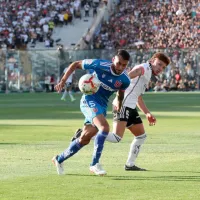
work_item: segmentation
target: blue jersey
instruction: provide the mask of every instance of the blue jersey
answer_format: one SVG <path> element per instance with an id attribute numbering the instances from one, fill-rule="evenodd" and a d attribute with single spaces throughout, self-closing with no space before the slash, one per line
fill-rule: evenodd
<path id="1" fill-rule="evenodd" d="M 109 97 L 115 92 L 119 90 L 124 90 L 128 87 L 130 83 L 130 79 L 126 71 L 119 75 L 117 75 L 112 71 L 111 67 L 112 63 L 111 61 L 96 59 L 86 59 L 82 61 L 82 68 L 86 70 L 94 70 L 98 78 L 101 82 L 100 88 L 99 89 L 95 94 L 91 95 L 85 95 L 85 100 L 90 99 L 90 96 L 99 104 L 104 107 L 107 107 Z"/>

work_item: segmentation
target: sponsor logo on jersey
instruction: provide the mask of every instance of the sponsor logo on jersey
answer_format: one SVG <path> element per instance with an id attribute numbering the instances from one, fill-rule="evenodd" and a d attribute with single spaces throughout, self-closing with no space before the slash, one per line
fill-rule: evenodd
<path id="1" fill-rule="evenodd" d="M 117 80 L 114 85 L 116 87 L 120 87 L 122 84 L 122 82 Z"/>
<path id="2" fill-rule="evenodd" d="M 112 83 L 113 80 L 111 79 L 107 81 L 110 82 Z"/>
<path id="3" fill-rule="evenodd" d="M 112 91 L 116 91 L 107 85 L 101 82 L 101 86 L 106 90 L 114 92 Z"/>

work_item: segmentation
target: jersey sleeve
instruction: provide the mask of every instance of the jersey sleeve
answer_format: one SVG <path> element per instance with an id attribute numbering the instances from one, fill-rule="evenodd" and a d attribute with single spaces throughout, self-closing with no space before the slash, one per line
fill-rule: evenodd
<path id="1" fill-rule="evenodd" d="M 142 70 L 142 72 L 141 76 L 143 76 L 147 78 L 149 73 L 150 69 L 148 66 L 144 65 L 139 65 L 135 67 L 137 69 L 138 68 Z"/>
<path id="2" fill-rule="evenodd" d="M 121 87 L 121 90 L 126 90 L 130 84 L 130 79 L 127 78 L 123 83 Z"/>
<path id="3" fill-rule="evenodd" d="M 141 69 L 142 74 L 141 75 L 143 76 L 145 72 L 145 67 L 142 65 L 138 65 L 133 68 L 135 69 Z"/>
<path id="4" fill-rule="evenodd" d="M 100 60 L 94 59 L 84 59 L 82 62 L 82 69 L 87 70 L 95 70 L 97 68 L 99 61 Z"/>

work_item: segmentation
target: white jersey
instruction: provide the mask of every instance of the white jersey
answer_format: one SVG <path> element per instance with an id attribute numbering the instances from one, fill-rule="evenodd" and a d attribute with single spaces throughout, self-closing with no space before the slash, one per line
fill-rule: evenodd
<path id="1" fill-rule="evenodd" d="M 128 107 L 134 109 L 135 109 L 138 101 L 138 97 L 143 94 L 144 94 L 147 87 L 151 78 L 152 72 L 152 71 L 151 67 L 149 63 L 143 63 L 139 65 L 136 65 L 133 69 L 142 67 L 143 68 L 142 72 L 143 71 L 142 75 L 135 78 L 131 79 L 131 82 L 129 86 L 125 91 L 123 103 L 123 106 Z M 116 97 L 113 103 L 115 106 Z"/>
<path id="2" fill-rule="evenodd" d="M 68 78 L 66 81 L 66 83 L 72 83 L 73 75 L 75 74 L 75 70 Z M 67 68 L 65 68 L 63 73 L 65 73 L 67 70 Z"/>

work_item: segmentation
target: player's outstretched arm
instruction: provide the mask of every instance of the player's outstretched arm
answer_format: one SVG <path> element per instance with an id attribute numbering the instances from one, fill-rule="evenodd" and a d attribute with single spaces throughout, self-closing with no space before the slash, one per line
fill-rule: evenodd
<path id="1" fill-rule="evenodd" d="M 62 77 L 60 81 L 55 87 L 55 89 L 59 92 L 61 92 L 65 85 L 66 81 L 71 74 L 77 69 L 82 69 L 82 60 L 80 61 L 76 61 L 70 64 L 70 65 L 67 69 L 67 70 L 63 76 Z"/>
<path id="2" fill-rule="evenodd" d="M 139 96 L 138 99 L 137 107 L 145 114 L 150 126 L 155 125 L 156 121 L 156 118 L 151 114 L 149 110 L 145 104 L 145 102 L 143 100 L 142 96 Z"/>

